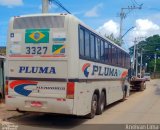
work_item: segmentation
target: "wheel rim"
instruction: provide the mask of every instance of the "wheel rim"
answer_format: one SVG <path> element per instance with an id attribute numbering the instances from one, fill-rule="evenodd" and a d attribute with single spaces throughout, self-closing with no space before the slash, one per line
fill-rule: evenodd
<path id="1" fill-rule="evenodd" d="M 97 97 L 94 97 L 92 103 L 92 114 L 96 115 L 95 114 L 97 109 Z"/>
<path id="2" fill-rule="evenodd" d="M 101 107 L 101 111 L 105 110 L 104 109 L 105 101 L 104 97 L 104 93 L 102 96 L 101 102 L 101 106 L 99 107 Z"/>
<path id="3" fill-rule="evenodd" d="M 93 101 L 93 110 L 96 111 L 97 106 L 97 102 L 95 101 Z"/>
<path id="4" fill-rule="evenodd" d="M 102 103 L 101 105 L 101 109 L 103 112 L 104 108 L 104 103 Z"/>

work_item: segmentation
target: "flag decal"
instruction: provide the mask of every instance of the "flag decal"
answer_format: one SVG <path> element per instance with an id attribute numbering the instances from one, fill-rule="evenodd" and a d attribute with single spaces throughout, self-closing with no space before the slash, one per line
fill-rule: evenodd
<path id="1" fill-rule="evenodd" d="M 49 29 L 29 29 L 27 30 L 26 31 L 25 38 L 25 42 L 28 43 L 49 43 Z"/>

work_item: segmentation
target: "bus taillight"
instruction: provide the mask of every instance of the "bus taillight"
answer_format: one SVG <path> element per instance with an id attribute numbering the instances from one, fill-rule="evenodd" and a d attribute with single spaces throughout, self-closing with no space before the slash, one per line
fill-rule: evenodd
<path id="1" fill-rule="evenodd" d="M 68 82 L 67 85 L 67 98 L 70 99 L 74 99 L 74 96 L 75 84 L 74 82 Z"/>
<path id="2" fill-rule="evenodd" d="M 5 91 L 5 95 L 8 95 L 8 80 L 6 80 Z"/>

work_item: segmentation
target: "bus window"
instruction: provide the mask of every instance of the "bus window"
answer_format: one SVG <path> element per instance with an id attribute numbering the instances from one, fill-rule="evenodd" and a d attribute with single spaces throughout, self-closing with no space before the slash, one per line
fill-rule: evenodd
<path id="1" fill-rule="evenodd" d="M 115 48 L 116 47 L 112 46 L 112 65 L 115 65 Z"/>
<path id="2" fill-rule="evenodd" d="M 109 43 L 105 42 L 105 51 L 104 49 L 105 53 L 105 63 L 109 62 L 108 61 L 108 59 L 109 49 L 108 44 Z"/>
<path id="3" fill-rule="evenodd" d="M 96 38 L 96 60 L 100 60 L 100 39 L 98 38 Z"/>
<path id="4" fill-rule="evenodd" d="M 115 48 L 115 64 L 117 67 L 118 63 L 118 50 L 119 49 Z"/>
<path id="5" fill-rule="evenodd" d="M 130 56 L 128 54 L 127 61 L 128 65 L 127 63 L 128 70 L 130 68 L 130 64 L 131 60 L 130 62 Z"/>
<path id="6" fill-rule="evenodd" d="M 118 50 L 118 65 L 121 66 L 122 66 L 122 54 L 121 50 Z"/>
<path id="7" fill-rule="evenodd" d="M 80 56 L 84 56 L 84 30 L 82 29 L 80 29 Z"/>
<path id="8" fill-rule="evenodd" d="M 109 64 L 113 63 L 112 62 L 112 47 L 109 43 Z"/>
<path id="9" fill-rule="evenodd" d="M 125 67 L 125 54 L 126 53 L 122 52 L 122 67 Z"/>
<path id="10" fill-rule="evenodd" d="M 90 39 L 91 51 L 91 59 L 94 59 L 95 57 L 95 36 L 93 35 L 91 35 Z"/>
<path id="11" fill-rule="evenodd" d="M 101 47 L 100 56 L 101 54 L 100 58 L 103 63 L 104 59 L 104 41 L 101 40 Z"/>
<path id="12" fill-rule="evenodd" d="M 90 43 L 89 40 L 90 42 L 89 36 L 89 32 L 85 30 L 85 57 L 90 58 Z"/>

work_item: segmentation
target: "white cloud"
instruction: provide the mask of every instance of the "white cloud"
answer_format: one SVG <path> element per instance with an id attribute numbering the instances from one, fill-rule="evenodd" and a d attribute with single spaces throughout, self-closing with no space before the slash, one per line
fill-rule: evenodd
<path id="1" fill-rule="evenodd" d="M 103 7 L 103 4 L 101 3 L 95 6 L 90 10 L 85 13 L 85 16 L 88 17 L 98 17 L 99 16 L 98 13 L 99 9 Z"/>
<path id="2" fill-rule="evenodd" d="M 138 38 L 144 37 L 142 38 L 152 36 L 155 34 L 160 34 L 160 26 L 154 23 L 150 20 L 146 19 L 137 19 L 136 21 L 136 25 L 134 29 L 134 30 L 129 33 L 129 39 L 132 41 L 134 41 L 135 38 L 140 39 Z M 131 42 L 131 45 L 133 45 L 133 42 Z M 142 40 L 141 38 L 140 40 Z"/>
<path id="3" fill-rule="evenodd" d="M 22 6 L 23 4 L 23 0 L 0 0 L 0 5 L 9 7 L 18 6 Z"/>
<path id="4" fill-rule="evenodd" d="M 127 47 L 129 47 L 133 45 L 134 44 L 133 42 L 136 37 L 138 40 L 139 41 L 144 40 L 145 37 L 153 36 L 155 34 L 159 34 L 160 36 L 160 26 L 156 24 L 152 21 L 148 19 L 137 19 L 135 22 L 135 28 L 128 33 L 129 34 L 125 36 L 125 40 L 124 41 L 127 45 Z M 119 23 L 116 22 L 112 20 L 110 20 L 106 22 L 101 26 L 97 29 L 98 32 L 103 35 L 107 35 L 107 36 L 113 33 L 114 36 L 117 37 L 119 36 L 119 27 L 120 29 Z M 123 34 L 125 33 L 124 31 Z"/>
<path id="5" fill-rule="evenodd" d="M 107 35 L 107 36 L 111 34 L 112 34 L 116 37 L 118 37 L 119 33 L 119 24 L 112 20 L 110 20 L 108 21 L 101 26 L 97 29 L 98 32 L 103 35 Z"/>

